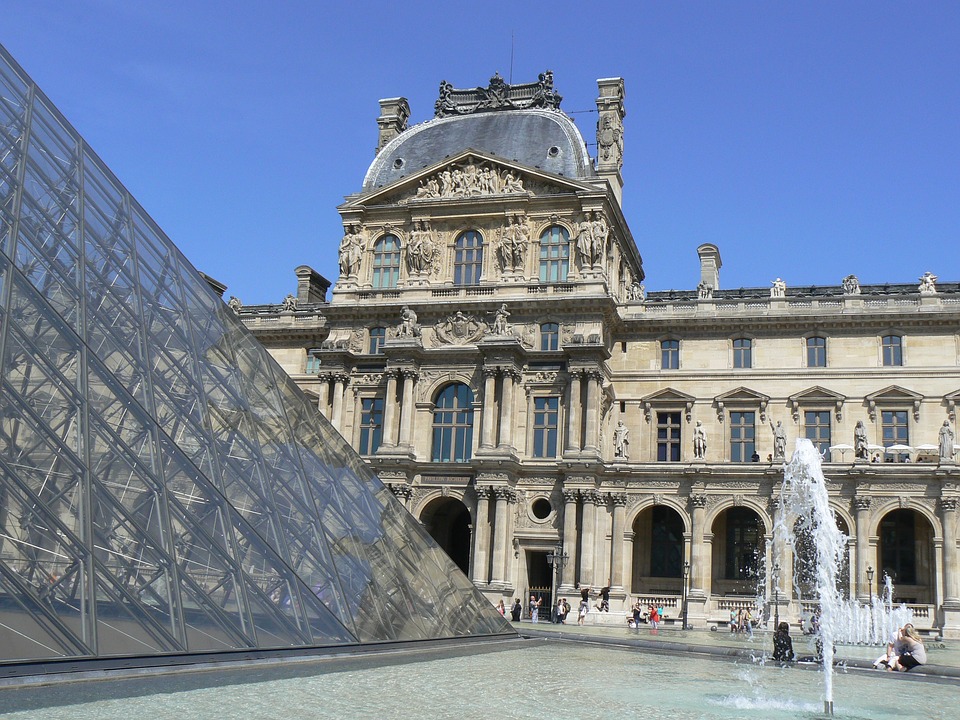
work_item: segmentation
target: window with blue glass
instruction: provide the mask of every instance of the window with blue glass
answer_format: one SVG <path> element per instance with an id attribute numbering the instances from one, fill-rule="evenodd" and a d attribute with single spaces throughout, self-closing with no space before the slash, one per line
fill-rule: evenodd
<path id="1" fill-rule="evenodd" d="M 473 394 L 469 387 L 460 383 L 455 383 L 445 387 L 437 396 L 435 405 L 433 425 L 433 444 L 431 457 L 433 462 L 468 462 L 472 455 L 473 410 Z"/>
<path id="2" fill-rule="evenodd" d="M 320 372 L 321 361 L 317 354 L 318 349 L 312 348 L 307 351 L 306 363 L 305 366 L 305 374 L 316 374 Z"/>
<path id="3" fill-rule="evenodd" d="M 559 349 L 559 324 L 555 323 L 545 323 L 540 326 L 540 349 L 543 351 L 555 351 Z"/>
<path id="4" fill-rule="evenodd" d="M 546 229 L 540 236 L 539 277 L 540 281 L 545 283 L 566 282 L 568 278 L 569 266 L 569 233 L 564 227 L 554 225 Z"/>
<path id="5" fill-rule="evenodd" d="M 358 450 L 362 455 L 373 455 L 382 442 L 384 398 L 376 398 L 362 398 L 361 405 L 360 443 Z"/>
<path id="6" fill-rule="evenodd" d="M 733 367 L 736 369 L 752 368 L 752 340 L 747 338 L 738 338 L 733 340 Z"/>
<path id="7" fill-rule="evenodd" d="M 454 270 L 454 284 L 458 286 L 470 286 L 479 284 L 482 269 L 483 251 L 483 238 L 476 230 L 469 230 L 458 235 L 455 245 Z"/>
<path id="8" fill-rule="evenodd" d="M 883 366 L 903 366 L 903 347 L 902 338 L 898 335 L 887 335 L 882 337 Z"/>
<path id="9" fill-rule="evenodd" d="M 885 448 L 896 444 L 905 445 L 909 445 L 908 411 L 904 410 L 890 410 L 881 412 L 882 436 L 882 441 Z"/>
<path id="10" fill-rule="evenodd" d="M 732 580 L 753 580 L 758 576 L 763 552 L 763 529 L 759 516 L 751 509 L 744 507 L 733 507 L 726 512 L 726 549 L 725 578 Z"/>
<path id="11" fill-rule="evenodd" d="M 657 412 L 657 462 L 678 462 L 680 458 L 681 446 L 681 412 Z"/>
<path id="12" fill-rule="evenodd" d="M 679 340 L 663 340 L 661 343 L 661 369 L 667 370 L 670 369 L 679 369 L 680 364 L 679 347 Z"/>
<path id="13" fill-rule="evenodd" d="M 826 342 L 826 338 L 821 336 L 814 336 L 806 338 L 806 361 L 807 367 L 827 367 Z"/>
<path id="14" fill-rule="evenodd" d="M 383 345 L 386 338 L 386 328 L 382 327 L 375 327 L 370 329 L 369 334 L 369 354 L 383 354 Z"/>
<path id="15" fill-rule="evenodd" d="M 558 439 L 559 397 L 536 397 L 534 402 L 533 451 L 533 457 L 544 458 L 556 457 Z"/>
<path id="16" fill-rule="evenodd" d="M 821 454 L 828 452 L 831 444 L 831 432 L 830 411 L 804 411 L 804 429 L 805 437 L 810 440 Z"/>
<path id="17" fill-rule="evenodd" d="M 755 412 L 732 411 L 730 415 L 730 458 L 732 462 L 750 462 L 755 451 Z"/>
<path id="18" fill-rule="evenodd" d="M 396 287 L 399 279 L 400 269 L 400 246 L 398 238 L 393 235 L 385 235 L 376 242 L 373 249 L 373 271 L 372 284 L 375 289 L 391 289 Z"/>

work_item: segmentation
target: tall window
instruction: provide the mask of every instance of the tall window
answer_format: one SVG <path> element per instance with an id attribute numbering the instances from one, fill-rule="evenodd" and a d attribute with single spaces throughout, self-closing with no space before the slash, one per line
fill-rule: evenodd
<path id="1" fill-rule="evenodd" d="M 679 340 L 665 340 L 661 342 L 661 369 L 679 369 L 680 364 L 679 347 Z"/>
<path id="2" fill-rule="evenodd" d="M 317 349 L 313 348 L 307 351 L 305 370 L 305 374 L 316 374 L 320 371 L 321 361 L 316 353 Z"/>
<path id="3" fill-rule="evenodd" d="M 751 509 L 743 507 L 734 507 L 727 511 L 727 534 L 725 579 L 740 580 L 750 580 L 757 577 L 760 564 L 762 535 L 759 517 Z"/>
<path id="4" fill-rule="evenodd" d="M 806 339 L 806 343 L 807 367 L 826 367 L 827 363 L 826 350 L 826 338 L 819 336 L 813 336 Z"/>
<path id="5" fill-rule="evenodd" d="M 733 339 L 733 367 L 739 369 L 752 367 L 752 340 L 745 338 Z"/>
<path id="6" fill-rule="evenodd" d="M 533 457 L 542 458 L 556 457 L 557 453 L 558 429 L 559 399 L 555 397 L 536 397 L 534 402 L 533 451 Z"/>
<path id="7" fill-rule="evenodd" d="M 805 437 L 810 440 L 821 454 L 828 452 L 831 442 L 830 411 L 804 411 L 804 427 Z"/>
<path id="8" fill-rule="evenodd" d="M 903 366 L 902 338 L 897 335 L 887 335 L 882 337 L 883 366 Z"/>
<path id="9" fill-rule="evenodd" d="M 545 283 L 554 282 L 566 282 L 569 270 L 569 235 L 566 229 L 560 226 L 551 226 L 540 235 L 540 260 L 539 277 L 540 281 Z"/>
<path id="10" fill-rule="evenodd" d="M 888 572 L 897 583 L 908 584 L 916 584 L 917 576 L 916 570 L 915 517 L 914 512 L 906 508 L 893 511 L 884 517 L 880 524 L 881 565 L 884 571 Z"/>
<path id="11" fill-rule="evenodd" d="M 730 415 L 730 458 L 732 462 L 749 462 L 755 451 L 755 412 L 748 412 L 732 411 Z"/>
<path id="12" fill-rule="evenodd" d="M 375 327 L 370 329 L 369 334 L 369 354 L 383 354 L 383 346 L 386 336 L 386 328 L 382 327 Z"/>
<path id="13" fill-rule="evenodd" d="M 680 460 L 681 412 L 657 412 L 657 461 L 662 462 L 676 462 Z"/>
<path id="14" fill-rule="evenodd" d="M 483 251 L 483 238 L 476 230 L 469 230 L 460 234 L 457 239 L 455 245 L 454 272 L 454 284 L 458 286 L 470 286 L 479 284 L 482 267 Z"/>
<path id="15" fill-rule="evenodd" d="M 895 411 L 882 411 L 881 415 L 882 425 L 882 442 L 885 447 L 896 444 L 909 445 L 908 411 L 904 410 L 897 410 Z"/>
<path id="16" fill-rule="evenodd" d="M 358 450 L 361 455 L 371 455 L 375 453 L 381 444 L 382 439 L 384 398 L 362 398 L 361 404 L 360 445 Z"/>
<path id="17" fill-rule="evenodd" d="M 398 238 L 393 235 L 385 235 L 376 242 L 373 249 L 373 273 L 372 284 L 375 289 L 391 289 L 397 286 L 400 270 L 400 247 Z"/>
<path id="18" fill-rule="evenodd" d="M 540 349 L 543 351 L 555 351 L 559 349 L 559 325 L 556 323 L 545 323 L 540 326 Z"/>
<path id="19" fill-rule="evenodd" d="M 650 576 L 655 577 L 682 577 L 683 551 L 683 539 L 684 529 L 683 522 L 677 512 L 668 507 L 661 505 L 655 505 L 652 509 L 652 523 L 651 543 L 653 550 L 650 557 Z"/>
<path id="20" fill-rule="evenodd" d="M 434 415 L 432 461 L 437 462 L 465 462 L 470 460 L 472 452 L 473 409 L 473 394 L 467 385 L 456 383 L 445 387 L 437 397 Z"/>

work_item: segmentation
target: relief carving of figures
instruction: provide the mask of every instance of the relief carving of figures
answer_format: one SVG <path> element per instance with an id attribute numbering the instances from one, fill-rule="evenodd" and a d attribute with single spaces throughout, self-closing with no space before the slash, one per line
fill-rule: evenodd
<path id="1" fill-rule="evenodd" d="M 778 277 L 772 283 L 770 294 L 770 298 L 785 298 L 786 294 L 786 283 L 782 279 Z"/>
<path id="2" fill-rule="evenodd" d="M 937 293 L 936 286 L 937 276 L 928 271 L 919 278 L 920 283 L 918 289 L 921 295 L 931 295 Z"/>
<path id="3" fill-rule="evenodd" d="M 861 292 L 859 281 L 856 275 L 851 274 L 843 278 L 842 285 L 844 294 L 851 295 L 859 295 Z"/>
<path id="4" fill-rule="evenodd" d="M 421 333 L 421 328 L 417 321 L 417 314 L 407 306 L 403 306 L 400 315 L 401 321 L 396 330 L 396 337 L 420 337 Z"/>
<path id="5" fill-rule="evenodd" d="M 490 163 L 477 164 L 471 160 L 462 165 L 452 165 L 436 174 L 421 180 L 416 192 L 416 199 L 453 198 L 484 195 L 521 193 L 525 192 L 522 179 L 511 170 L 499 170 Z"/>
<path id="6" fill-rule="evenodd" d="M 500 238 L 497 250 L 497 256 L 502 272 L 523 270 L 525 253 L 530 241 L 530 234 L 528 225 L 518 216 L 513 219 L 512 223 L 499 231 Z"/>
<path id="7" fill-rule="evenodd" d="M 955 435 L 948 420 L 944 420 L 939 432 L 939 456 L 941 461 L 951 461 L 955 453 L 954 443 Z"/>
<path id="8" fill-rule="evenodd" d="M 447 344 L 460 345 L 475 342 L 483 336 L 487 326 L 471 315 L 465 315 L 462 311 L 458 311 L 453 315 L 449 316 L 446 320 L 436 325 L 434 329 L 437 340 L 440 344 Z"/>
<path id="9" fill-rule="evenodd" d="M 358 273 L 363 252 L 363 237 L 357 225 L 349 225 L 346 230 L 339 247 L 338 255 L 340 271 L 342 276 L 354 276 Z"/>
<path id="10" fill-rule="evenodd" d="M 597 137 L 600 158 L 605 161 L 617 161 L 618 167 L 622 166 L 623 148 L 623 128 L 619 118 L 614 115 L 608 114 L 598 121 Z"/>
<path id="11" fill-rule="evenodd" d="M 437 248 L 428 225 L 425 221 L 415 221 L 406 250 L 406 260 L 408 271 L 413 275 L 420 275 L 428 273 L 431 269 L 433 261 L 437 254 Z"/>
<path id="12" fill-rule="evenodd" d="M 600 264 L 606 252 L 606 246 L 609 233 L 609 229 L 601 212 L 594 214 L 588 211 L 585 215 L 585 220 L 579 224 L 577 246 L 579 260 L 582 267 L 591 268 Z"/>

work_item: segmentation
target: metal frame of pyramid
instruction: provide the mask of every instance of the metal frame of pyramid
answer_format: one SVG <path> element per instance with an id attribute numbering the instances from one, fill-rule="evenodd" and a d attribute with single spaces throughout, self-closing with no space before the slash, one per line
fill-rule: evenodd
<path id="1" fill-rule="evenodd" d="M 333 646 L 514 632 L 312 405 L 4 49 L 0 48 L 0 664 Z"/>

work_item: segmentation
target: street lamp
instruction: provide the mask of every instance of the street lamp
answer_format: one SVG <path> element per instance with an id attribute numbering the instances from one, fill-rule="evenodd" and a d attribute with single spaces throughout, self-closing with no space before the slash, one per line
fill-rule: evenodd
<path id="1" fill-rule="evenodd" d="M 546 559 L 552 570 L 551 605 L 551 616 L 556 617 L 555 612 L 557 603 L 556 600 L 556 594 L 558 583 L 558 573 L 562 578 L 562 569 L 569 560 L 569 555 L 563 552 L 562 545 L 558 544 L 553 550 L 547 553 Z"/>
<path id="2" fill-rule="evenodd" d="M 868 582 L 869 603 L 872 607 L 872 597 L 874 572 L 875 572 L 871 565 L 868 565 L 866 572 Z"/>
<path id="3" fill-rule="evenodd" d="M 774 629 L 777 630 L 779 626 L 779 593 L 780 567 L 779 563 L 775 561 L 773 568 L 774 594 L 774 604 L 775 608 Z"/>
<path id="4" fill-rule="evenodd" d="M 690 571 L 690 563 L 686 560 L 683 565 L 682 606 L 682 627 L 685 631 L 688 627 L 688 586 Z"/>

